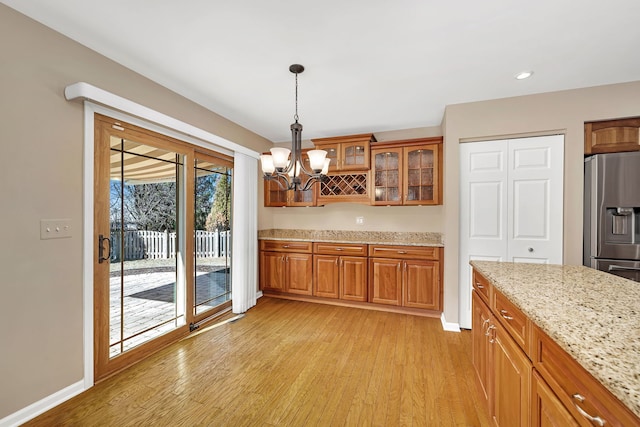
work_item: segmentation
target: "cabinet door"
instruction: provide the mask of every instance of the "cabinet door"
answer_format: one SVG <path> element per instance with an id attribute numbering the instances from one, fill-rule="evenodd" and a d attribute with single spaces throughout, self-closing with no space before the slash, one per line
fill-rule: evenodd
<path id="1" fill-rule="evenodd" d="M 497 426 L 508 427 L 506 426 L 521 427 L 529 426 L 530 418 L 529 413 L 532 365 L 530 361 L 501 325 L 493 320 L 491 324 L 495 326 L 493 344 L 494 402 L 492 413 Z"/>
<path id="2" fill-rule="evenodd" d="M 492 360 L 491 353 L 493 346 L 490 344 L 488 335 L 491 331 L 487 329 L 490 327 L 492 315 L 487 305 L 481 299 L 478 294 L 474 291 L 472 295 L 472 302 L 473 306 L 472 313 L 472 362 L 480 388 L 489 408 L 493 408 L 493 372 L 491 362 Z"/>
<path id="3" fill-rule="evenodd" d="M 334 298 L 339 298 L 339 268 L 340 256 L 321 255 L 316 255 L 313 257 L 314 261 L 314 276 L 313 295 L 321 297 Z"/>
<path id="4" fill-rule="evenodd" d="M 305 295 L 312 295 L 312 287 L 313 279 L 312 275 L 313 267 L 313 258 L 311 254 L 288 254 L 286 257 L 286 263 L 287 279 L 286 292 Z"/>
<path id="5" fill-rule="evenodd" d="M 324 144 L 321 146 L 317 146 L 317 149 L 319 149 L 327 151 L 326 159 L 330 159 L 329 172 L 334 172 L 340 170 L 340 163 L 342 159 L 340 157 L 340 143 L 335 143 L 333 144 Z"/>
<path id="6" fill-rule="evenodd" d="M 437 261 L 408 260 L 403 262 L 403 306 L 425 309 L 436 310 L 440 310 L 440 271 L 439 269 L 440 263 Z"/>
<path id="7" fill-rule="evenodd" d="M 369 302 L 400 306 L 402 299 L 402 274 L 401 270 L 402 260 L 374 258 L 369 260 Z"/>
<path id="8" fill-rule="evenodd" d="M 260 287 L 264 290 L 270 290 L 285 291 L 285 255 L 281 253 L 261 251 L 260 256 Z"/>
<path id="9" fill-rule="evenodd" d="M 403 167 L 404 167 L 404 186 L 403 190 L 404 201 L 404 205 L 434 204 L 440 203 L 439 177 L 440 153 L 440 144 L 430 144 L 428 145 L 413 147 L 405 147 Z"/>
<path id="10" fill-rule="evenodd" d="M 287 200 L 288 196 L 287 191 L 280 188 L 277 181 L 274 180 L 270 181 L 264 181 L 264 207 L 281 207 L 287 205 Z"/>
<path id="11" fill-rule="evenodd" d="M 341 161 L 340 170 L 366 170 L 370 168 L 369 159 L 370 146 L 368 143 L 360 142 L 341 143 Z"/>
<path id="12" fill-rule="evenodd" d="M 402 202 L 402 192 L 403 187 L 402 182 L 401 165 L 403 153 L 402 147 L 401 148 L 387 149 L 372 150 L 373 163 L 372 170 L 372 178 L 374 182 L 374 188 L 372 192 L 372 204 L 377 205 L 400 205 Z"/>
<path id="13" fill-rule="evenodd" d="M 535 369 L 534 368 L 532 379 L 532 395 L 531 418 L 531 427 L 579 427 L 578 423 L 557 397 Z"/>
<path id="14" fill-rule="evenodd" d="M 341 257 L 340 262 L 340 298 L 345 300 L 360 301 L 367 302 L 367 258 L 359 257 Z"/>

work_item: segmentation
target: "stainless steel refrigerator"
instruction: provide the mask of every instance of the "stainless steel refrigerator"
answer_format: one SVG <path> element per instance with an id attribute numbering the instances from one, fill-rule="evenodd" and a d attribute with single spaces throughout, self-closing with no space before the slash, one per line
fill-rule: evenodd
<path id="1" fill-rule="evenodd" d="M 585 159 L 584 214 L 584 265 L 640 282 L 640 152 L 627 152 L 595 155 Z"/>

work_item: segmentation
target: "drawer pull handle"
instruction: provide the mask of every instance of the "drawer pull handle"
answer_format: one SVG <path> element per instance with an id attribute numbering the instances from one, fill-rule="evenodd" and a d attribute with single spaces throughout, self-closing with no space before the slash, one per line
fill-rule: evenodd
<path id="1" fill-rule="evenodd" d="M 501 309 L 500 312 L 501 315 L 504 319 L 509 320 L 513 320 L 513 317 L 508 315 L 508 311 Z"/>
<path id="2" fill-rule="evenodd" d="M 605 420 L 598 416 L 593 416 L 589 414 L 576 403 L 574 401 L 574 405 L 580 414 L 584 417 L 590 421 L 595 423 L 599 426 L 603 427 L 606 423 L 606 421 Z M 582 395 L 578 394 L 574 394 L 572 397 L 579 402 L 583 402 L 585 399 Z"/>
<path id="3" fill-rule="evenodd" d="M 485 287 L 481 284 L 479 283 L 481 282 L 476 282 L 476 287 L 479 289 L 484 289 Z"/>
<path id="4" fill-rule="evenodd" d="M 285 249 L 290 247 L 288 246 L 290 245 L 283 245 L 283 249 L 284 247 Z"/>
<path id="5" fill-rule="evenodd" d="M 339 247 L 335 249 L 337 250 L 335 251 L 343 251 L 344 249 Z"/>
<path id="6" fill-rule="evenodd" d="M 407 254 L 407 252 L 405 251 L 397 251 L 398 254 Z"/>

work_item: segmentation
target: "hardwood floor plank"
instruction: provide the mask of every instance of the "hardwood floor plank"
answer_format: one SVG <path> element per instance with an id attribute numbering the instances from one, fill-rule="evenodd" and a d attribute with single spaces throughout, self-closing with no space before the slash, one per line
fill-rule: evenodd
<path id="1" fill-rule="evenodd" d="M 364 425 L 447 426 L 491 426 L 475 383 L 470 358 L 470 334 L 443 332 L 439 319 L 263 297 L 257 305 L 237 321 L 203 329 L 116 375 L 25 424 L 29 426 L 212 426 L 360 426 Z"/>

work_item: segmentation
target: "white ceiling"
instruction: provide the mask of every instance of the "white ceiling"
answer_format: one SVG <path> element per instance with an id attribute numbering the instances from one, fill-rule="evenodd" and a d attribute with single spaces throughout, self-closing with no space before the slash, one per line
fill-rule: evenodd
<path id="1" fill-rule="evenodd" d="M 305 139 L 321 137 L 440 125 L 445 105 L 566 89 L 640 80 L 640 0 L 455 0 L 232 0 L 0 0 L 9 6 L 272 141 L 288 141 L 294 110 L 294 75 L 287 70 L 291 63 L 301 63 L 307 68 L 299 78 L 299 113 Z M 522 70 L 534 70 L 532 78 L 520 82 L 512 76 Z"/>

